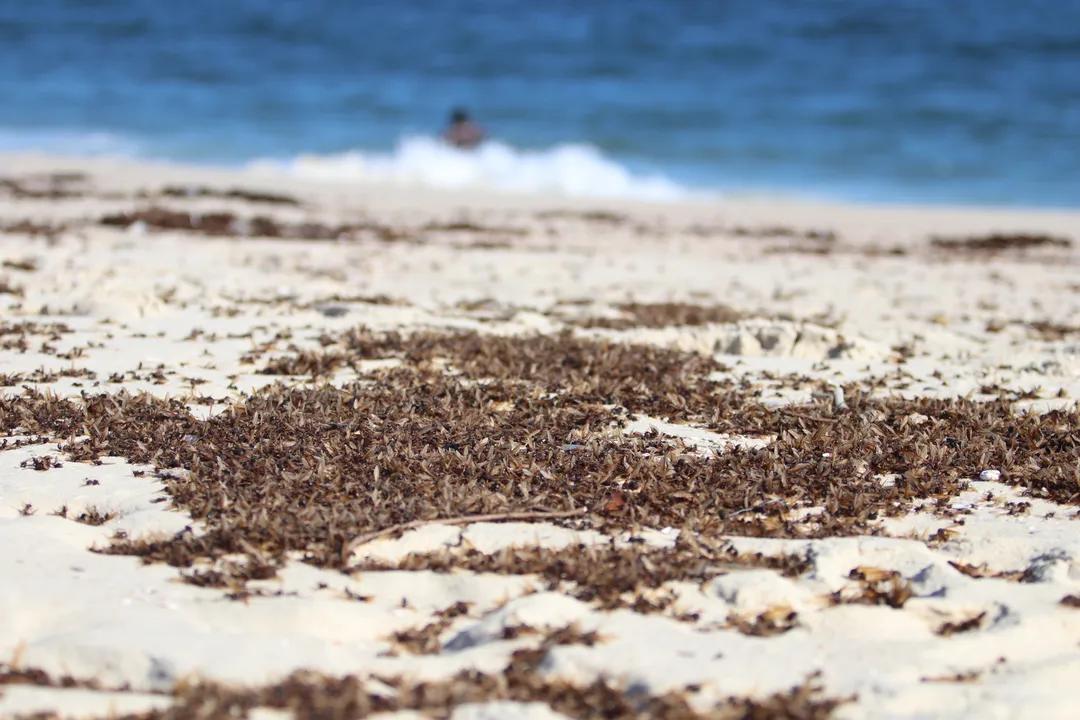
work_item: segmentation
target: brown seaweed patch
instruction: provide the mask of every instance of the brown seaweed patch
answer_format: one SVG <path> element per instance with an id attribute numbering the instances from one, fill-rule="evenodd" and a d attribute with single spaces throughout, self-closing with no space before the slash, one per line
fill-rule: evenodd
<path id="1" fill-rule="evenodd" d="M 513 248 L 513 244 L 507 241 L 501 240 L 479 240 L 464 244 L 457 245 L 459 249 L 482 250 L 496 250 L 509 249 Z"/>
<path id="2" fill-rule="evenodd" d="M 35 272 L 40 268 L 37 260 L 33 258 L 25 258 L 18 260 L 4 260 L 2 264 L 2 268 L 25 272 Z"/>
<path id="3" fill-rule="evenodd" d="M 297 306 L 302 309 L 311 309 L 333 303 L 353 303 L 382 306 L 407 306 L 408 302 L 402 299 L 396 299 L 386 294 L 366 295 L 362 294 L 350 295 L 335 294 L 322 297 L 311 303 Z"/>
<path id="4" fill-rule="evenodd" d="M 832 243 L 838 240 L 839 236 L 834 230 L 814 228 L 804 230 L 788 226 L 778 225 L 749 226 L 737 225 L 695 223 L 685 227 L 683 231 L 687 234 L 702 238 L 726 237 L 731 238 L 748 238 L 815 242 L 816 243 Z"/>
<path id="5" fill-rule="evenodd" d="M 260 374 L 271 375 L 308 376 L 314 378 L 327 377 L 348 364 L 348 359 L 345 354 L 338 352 L 310 351 L 300 351 L 295 354 L 276 357 L 269 360 L 264 368 L 259 371 Z"/>
<path id="6" fill-rule="evenodd" d="M 237 553 L 275 561 L 295 551 L 314 564 L 347 570 L 357 539 L 420 522 L 466 522 L 478 516 L 525 513 L 568 526 L 618 533 L 668 527 L 707 539 L 735 535 L 806 538 L 880 532 L 880 519 L 906 512 L 928 498 L 945 507 L 983 468 L 992 467 L 1030 496 L 1071 504 L 1080 502 L 1074 471 L 1080 439 L 1080 413 L 1074 410 L 1016 414 L 1008 401 L 870 399 L 858 386 L 847 386 L 848 409 L 836 412 L 822 403 L 784 412 L 760 405 L 753 389 L 711 375 L 718 366 L 712 358 L 665 349 L 581 340 L 569 334 L 520 338 L 438 333 L 380 334 L 357 328 L 329 339 L 326 352 L 342 354 L 346 362 L 395 357 L 401 365 L 348 387 L 263 388 L 210 419 L 195 419 L 182 401 L 122 393 L 86 397 L 78 403 L 32 392 L 0 399 L 0 432 L 58 438 L 75 462 L 110 455 L 188 473 L 161 473 L 172 502 L 207 528 L 204 534 L 183 533 L 159 541 L 124 540 L 102 550 L 185 567 Z M 701 424 L 718 432 L 772 438 L 766 449 L 737 449 L 704 457 L 656 434 L 626 437 L 619 426 L 635 414 Z M 651 570 L 628 559 L 613 564 L 610 587 L 648 586 Z M 892 581 L 871 591 L 887 603 Z M 593 593 L 599 603 L 614 597 L 603 586 Z M 884 474 L 897 478 L 887 486 L 875 479 Z M 916 412 L 927 421 L 908 422 Z"/>
<path id="7" fill-rule="evenodd" d="M 798 245 L 779 245 L 765 248 L 763 253 L 767 255 L 788 254 L 820 256 L 828 256 L 835 253 L 835 248 L 827 245 L 810 246 Z"/>
<path id="8" fill-rule="evenodd" d="M 42 223 L 29 220 L 21 220 L 16 222 L 4 223 L 0 223 L 0 232 L 7 234 L 26 235 L 32 237 L 43 237 L 49 240 L 54 240 L 68 228 L 65 224 Z"/>
<path id="9" fill-rule="evenodd" d="M 798 626 L 798 614 L 788 606 L 780 605 L 769 609 L 752 618 L 735 615 L 729 616 L 728 625 L 745 635 L 761 637 L 769 637 L 782 634 Z"/>
<path id="10" fill-rule="evenodd" d="M 10 664 L 0 663 L 0 687 L 20 685 L 60 688 L 80 688 L 94 690 L 103 690 L 102 684 L 97 679 L 78 679 L 69 675 L 54 677 L 43 670 L 36 668 L 25 668 L 17 667 L 15 661 Z M 126 691 L 126 687 L 114 688 L 119 691 Z"/>
<path id="11" fill-rule="evenodd" d="M 368 572 L 384 570 L 422 570 L 438 572 L 457 570 L 508 575 L 536 575 L 546 583 L 548 590 L 566 592 L 577 599 L 595 604 L 601 609 L 631 608 L 639 612 L 660 612 L 667 609 L 675 598 L 670 596 L 659 597 L 649 591 L 660 590 L 666 583 L 680 581 L 702 584 L 713 578 L 741 569 L 766 567 L 779 570 L 789 576 L 800 575 L 810 567 L 806 557 L 792 556 L 771 557 L 758 554 L 741 554 L 729 545 L 711 546 L 692 539 L 681 537 L 674 548 L 657 548 L 639 544 L 623 545 L 574 545 L 559 549 L 539 547 L 509 547 L 488 554 L 472 549 L 410 554 L 394 564 L 369 559 L 351 567 L 350 571 Z"/>
<path id="12" fill-rule="evenodd" d="M 423 225 L 421 229 L 428 232 L 453 233 L 463 233 L 477 235 L 523 236 L 529 234 L 525 228 L 481 225 L 467 220 L 445 222 L 431 222 Z"/>
<path id="13" fill-rule="evenodd" d="M 239 200 L 254 203 L 298 207 L 303 204 L 294 197 L 282 194 L 236 188 L 221 190 L 205 186 L 173 186 L 165 186 L 158 195 L 165 197 L 178 198 L 213 198 L 231 200 Z"/>
<path id="14" fill-rule="evenodd" d="M 43 341 L 39 347 L 41 352 L 48 354 L 57 354 L 54 348 L 47 343 L 59 341 L 63 335 L 73 332 L 67 325 L 60 323 L 52 323 L 46 324 L 23 321 L 14 323 L 8 322 L 0 322 L 0 350 L 15 350 L 23 354 L 31 349 L 31 339 L 43 338 Z"/>
<path id="15" fill-rule="evenodd" d="M 602 210 L 582 211 L 560 210 L 539 211 L 536 215 L 536 219 L 547 220 L 567 219 L 580 220 L 586 222 L 616 226 L 630 224 L 630 218 L 625 214 Z"/>
<path id="16" fill-rule="evenodd" d="M 733 323 L 749 316 L 723 304 L 705 306 L 690 303 L 666 302 L 664 303 L 624 303 L 616 306 L 624 316 L 619 318 L 589 318 L 573 323 L 582 327 L 621 330 L 641 327 L 648 328 L 658 328 Z"/>
<path id="17" fill-rule="evenodd" d="M 259 215 L 244 219 L 231 212 L 198 213 L 170 210 L 156 205 L 146 209 L 105 215 L 98 220 L 101 225 L 126 229 L 138 224 L 152 231 L 188 231 L 208 236 L 223 237 L 255 237 L 317 241 L 334 241 L 358 238 L 365 234 L 373 234 L 379 239 L 387 242 L 402 241 L 418 241 L 414 234 L 409 231 L 373 223 L 330 225 L 319 222 L 286 223 L 267 216 Z"/>
<path id="18" fill-rule="evenodd" d="M 960 621 L 949 621 L 942 623 L 939 627 L 935 629 L 935 634 L 940 636 L 947 637 L 960 633 L 969 632 L 981 628 L 988 613 L 984 611 L 973 616 Z"/>
<path id="19" fill-rule="evenodd" d="M 993 233 L 985 235 L 975 235 L 963 237 L 955 237 L 935 236 L 931 238 L 931 246 L 942 250 L 993 253 L 1014 250 L 1025 250 L 1037 248 L 1070 248 L 1073 242 L 1068 238 L 1034 233 Z"/>
<path id="20" fill-rule="evenodd" d="M 431 655 L 439 653 L 443 648 L 439 637 L 447 631 L 458 617 L 468 613 L 469 604 L 460 602 L 436 613 L 439 619 L 423 627 L 396 631 L 390 635 L 389 640 L 392 647 L 390 654 L 396 656 L 401 653 L 413 655 Z M 585 631 L 576 623 L 558 629 L 546 631 L 527 625 L 509 625 L 503 628 L 500 635 L 501 640 L 509 640 L 532 636 L 541 636 L 541 641 L 535 651 L 544 652 L 555 646 L 578 645 L 593 647 L 603 640 L 596 631 Z"/>
<path id="21" fill-rule="evenodd" d="M 117 512 L 104 512 L 92 506 L 73 518 L 75 520 L 80 523 L 93 526 L 100 526 L 119 516 Z"/>
<path id="22" fill-rule="evenodd" d="M 814 229 L 802 230 L 786 226 L 770 226 L 752 227 L 736 226 L 722 232 L 735 237 L 750 237 L 766 239 L 774 239 L 781 238 L 799 240 L 806 240 L 827 243 L 835 242 L 838 238 L 838 234 L 832 230 Z"/>
<path id="23" fill-rule="evenodd" d="M 1034 336 L 1038 339 L 1045 342 L 1051 342 L 1060 341 L 1080 334 L 1080 327 L 1072 325 L 1045 320 L 1038 320 L 1029 322 L 1022 322 L 1018 323 L 1029 329 Z"/>
<path id="24" fill-rule="evenodd" d="M 52 384 L 64 377 L 91 380 L 95 380 L 97 376 L 95 372 L 82 368 L 65 368 L 55 371 L 46 371 L 39 368 L 29 373 L 0 374 L 0 386 L 7 387 L 26 384 Z M 6 343 L 0 343 L 1 348 Z M 72 385 L 79 386 L 79 382 Z"/>
<path id="25" fill-rule="evenodd" d="M 900 609 L 916 594 L 910 584 L 899 572 L 869 567 L 858 567 L 851 571 L 849 577 L 859 583 L 854 589 L 846 589 L 835 592 L 831 596 L 832 601 L 841 604 L 885 605 L 895 609 Z"/>
<path id="26" fill-rule="evenodd" d="M 15 297 L 24 297 L 24 288 L 21 286 L 13 284 L 7 277 L 0 277 L 0 295 L 11 295 Z"/>
<path id="27" fill-rule="evenodd" d="M 434 613 L 439 619 L 422 627 L 394 631 L 389 638 L 392 646 L 391 655 L 397 655 L 401 653 L 413 655 L 425 655 L 436 654 L 441 651 L 442 647 L 440 636 L 450 627 L 457 618 L 469 613 L 470 603 L 458 602 Z"/>
<path id="28" fill-rule="evenodd" d="M 84 173 L 58 172 L 15 178 L 0 178 L 0 191 L 15 199 L 50 200 L 71 199 L 85 197 L 87 193 L 86 183 L 89 178 Z"/>
<path id="29" fill-rule="evenodd" d="M 970 564 L 953 561 L 949 561 L 949 565 L 963 574 L 969 577 L 977 579 L 988 578 L 1001 579 L 1018 582 L 1030 582 L 1034 580 L 1033 574 L 1030 568 L 1024 570 L 1004 571 L 994 571 L 988 570 L 985 564 L 976 566 Z"/>
<path id="30" fill-rule="evenodd" d="M 54 457 L 49 455 L 35 456 L 21 462 L 19 467 L 30 469 L 40 472 L 46 471 L 51 469 L 63 467 L 62 463 Z"/>
<path id="31" fill-rule="evenodd" d="M 731 697 L 711 708 L 697 711 L 688 700 L 700 688 L 693 686 L 659 695 L 602 677 L 586 684 L 544 677 L 539 668 L 549 650 L 545 646 L 514 652 L 503 672 L 490 674 L 464 670 L 445 680 L 424 681 L 403 677 L 374 677 L 367 681 L 354 675 L 334 677 L 307 670 L 297 671 L 279 682 L 262 686 L 231 686 L 207 680 L 190 680 L 177 684 L 170 694 L 174 702 L 170 708 L 123 716 L 123 720 L 181 720 L 246 717 L 259 707 L 282 711 L 299 718 L 362 718 L 381 713 L 414 711 L 443 720 L 461 705 L 498 701 L 546 703 L 553 711 L 576 720 L 602 720 L 621 717 L 630 720 L 733 720 L 737 718 L 781 718 L 793 720 L 827 720 L 839 706 L 854 699 L 825 697 L 816 674 L 788 691 L 762 697 Z M 99 682 L 65 676 L 56 679 L 39 669 L 16 669 L 0 665 L 0 686 L 17 684 L 45 687 L 81 688 L 127 692 L 129 687 L 104 688 Z"/>

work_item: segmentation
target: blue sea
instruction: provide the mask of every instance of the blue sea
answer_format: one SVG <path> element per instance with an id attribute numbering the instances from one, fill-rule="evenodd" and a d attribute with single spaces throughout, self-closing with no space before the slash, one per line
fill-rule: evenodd
<path id="1" fill-rule="evenodd" d="M 157 0 L 11 0 L 0 5 L 0 150 L 130 156 L 226 166 L 268 165 L 298 175 L 325 179 L 626 197 L 777 196 L 858 201 L 1080 206 L 1080 0 L 545 0 L 187 0 L 176 4 Z M 476 153 L 447 149 L 436 138 L 452 106 L 466 106 L 494 138 Z"/>

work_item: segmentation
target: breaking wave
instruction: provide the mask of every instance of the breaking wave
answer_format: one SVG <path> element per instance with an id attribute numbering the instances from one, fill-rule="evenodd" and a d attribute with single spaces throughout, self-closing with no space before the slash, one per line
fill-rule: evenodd
<path id="1" fill-rule="evenodd" d="M 402 139 L 391 152 L 352 151 L 331 155 L 303 155 L 287 160 L 258 160 L 249 165 L 252 169 L 287 174 L 306 179 L 328 182 L 370 182 L 455 189 L 484 189 L 523 193 L 535 193 L 590 197 L 621 197 L 660 200 L 685 198 L 695 193 L 663 175 L 635 173 L 588 144 L 562 144 L 543 150 L 524 150 L 491 140 L 475 150 L 462 150 L 451 147 L 432 137 L 417 136 Z"/>

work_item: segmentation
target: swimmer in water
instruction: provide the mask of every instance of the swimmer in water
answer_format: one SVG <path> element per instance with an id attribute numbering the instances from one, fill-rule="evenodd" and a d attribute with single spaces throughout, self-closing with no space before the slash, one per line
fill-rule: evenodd
<path id="1" fill-rule="evenodd" d="M 446 143 L 460 149 L 472 149 L 480 145 L 484 140 L 486 136 L 483 128 L 473 121 L 466 110 L 458 108 L 452 111 L 449 124 L 443 133 L 442 138 Z"/>

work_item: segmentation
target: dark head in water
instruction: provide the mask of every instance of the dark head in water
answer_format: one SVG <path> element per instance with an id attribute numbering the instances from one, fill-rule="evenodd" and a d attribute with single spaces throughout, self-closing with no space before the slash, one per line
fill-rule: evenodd
<path id="1" fill-rule="evenodd" d="M 445 142 L 459 149 L 471 149 L 481 144 L 485 138 L 485 132 L 471 117 L 467 110 L 458 106 L 450 112 L 450 121 L 442 136 Z"/>

